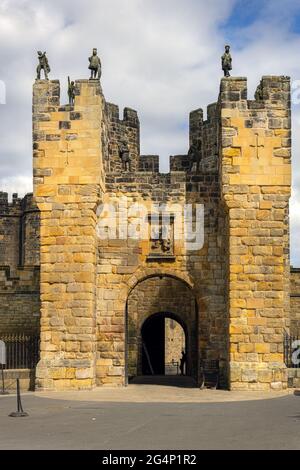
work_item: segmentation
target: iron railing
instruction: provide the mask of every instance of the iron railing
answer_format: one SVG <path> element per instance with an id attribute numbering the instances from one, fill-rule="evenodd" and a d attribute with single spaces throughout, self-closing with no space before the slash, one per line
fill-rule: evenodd
<path id="1" fill-rule="evenodd" d="M 0 340 L 4 341 L 6 348 L 6 362 L 5 369 L 31 369 L 35 368 L 37 363 L 39 360 L 39 349 L 40 337 L 32 335 L 27 335 L 22 333 L 20 334 L 8 334 L 0 335 Z"/>
<path id="2" fill-rule="evenodd" d="M 290 335 L 286 332 L 285 331 L 284 338 L 284 359 L 285 363 L 288 368 L 300 368 L 300 364 L 296 363 L 300 361 L 296 361 L 293 358 L 293 354 L 296 353 L 294 356 L 298 356 L 295 358 L 300 358 L 300 354 L 296 354 L 299 349 L 300 341 L 300 337 Z"/>

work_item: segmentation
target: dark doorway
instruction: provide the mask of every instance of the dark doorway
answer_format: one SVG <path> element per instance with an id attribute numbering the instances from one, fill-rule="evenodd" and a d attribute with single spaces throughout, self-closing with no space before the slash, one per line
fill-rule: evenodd
<path id="1" fill-rule="evenodd" d="M 141 329 L 141 375 L 187 375 L 187 363 L 185 362 L 184 366 L 181 370 L 181 362 L 182 352 L 186 353 L 186 335 L 183 326 L 168 313 L 159 313 L 151 316 L 145 321 Z"/>
<path id="2" fill-rule="evenodd" d="M 165 372 L 165 320 L 164 316 L 155 316 L 148 319 L 144 324 L 141 331 L 142 341 L 142 375 L 163 375 Z"/>

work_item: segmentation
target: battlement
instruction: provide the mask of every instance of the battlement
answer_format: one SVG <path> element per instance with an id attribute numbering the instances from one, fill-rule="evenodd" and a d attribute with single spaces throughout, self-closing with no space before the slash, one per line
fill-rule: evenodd
<path id="1" fill-rule="evenodd" d="M 75 85 L 75 97 L 74 106 L 61 106 L 60 99 L 60 84 L 58 80 L 47 81 L 38 79 L 33 85 L 33 160 L 34 192 L 37 202 L 41 202 L 43 197 L 50 197 L 49 188 L 53 189 L 51 196 L 60 194 L 63 198 L 66 183 L 81 184 L 98 184 L 103 187 L 103 169 L 100 145 L 101 121 L 103 110 L 103 96 L 99 80 L 76 80 Z"/>
<path id="2" fill-rule="evenodd" d="M 23 213 L 24 213 L 35 211 L 33 212 L 38 211 L 38 208 L 34 198 L 33 193 L 27 193 L 21 201 L 21 206 Z"/>
<path id="3" fill-rule="evenodd" d="M 190 157 L 187 155 L 173 155 L 169 157 L 170 165 L 170 171 L 189 171 L 190 169 Z"/>
<path id="4" fill-rule="evenodd" d="M 0 192 L 0 214 L 8 216 L 19 216 L 27 212 L 33 211 L 37 211 L 38 209 L 33 196 L 33 193 L 28 193 L 21 199 L 16 192 L 12 194 L 12 199 L 13 200 L 9 201 L 8 194 L 7 192 Z"/>
<path id="5" fill-rule="evenodd" d="M 73 147 L 83 148 L 83 141 L 79 142 L 77 131 L 84 121 L 92 116 L 97 119 L 93 105 L 97 96 L 101 96 L 102 105 L 98 110 L 98 118 L 101 122 L 101 139 L 103 170 L 101 175 L 118 172 L 122 173 L 127 165 L 126 172 L 151 171 L 158 172 L 159 164 L 158 158 L 152 155 L 145 157 L 140 155 L 140 126 L 137 112 L 129 107 L 124 107 L 122 119 L 117 104 L 105 102 L 99 80 L 75 80 L 75 97 L 74 106 L 60 104 L 60 84 L 58 80 L 49 81 L 37 80 L 34 86 L 33 106 L 34 110 L 34 157 L 43 158 L 47 146 L 65 146 L 68 150 L 60 149 L 60 152 L 64 152 L 69 163 L 75 157 Z M 215 172 L 218 166 L 218 151 L 217 138 L 219 113 L 218 103 L 212 103 L 207 108 L 207 119 L 203 121 L 203 112 L 201 108 L 190 112 L 190 122 L 189 147 L 194 146 L 197 150 L 197 155 L 191 156 L 188 150 L 186 155 L 170 157 L 170 163 L 171 171 L 200 172 L 210 173 Z M 45 164 L 42 168 L 34 167 L 34 180 L 37 185 L 51 180 L 54 170 Z M 128 164 L 122 161 L 120 150 L 125 141 L 128 147 L 129 157 Z M 84 113 L 82 108 L 83 102 L 85 106 Z"/>
<path id="6" fill-rule="evenodd" d="M 104 145 L 105 163 L 105 168 L 107 173 L 112 172 L 123 172 L 123 166 L 120 154 L 120 147 L 125 143 L 127 144 L 130 157 L 129 167 L 130 165 L 130 171 L 134 172 L 139 170 L 140 146 L 140 127 L 138 115 L 136 111 L 126 106 L 123 111 L 123 119 L 120 119 L 119 108 L 116 104 L 106 102 L 105 106 L 104 125 L 102 129 Z"/>
<path id="7" fill-rule="evenodd" d="M 140 155 L 139 162 L 139 171 L 151 172 L 158 173 L 159 171 L 159 156 L 157 155 Z"/>
<path id="8" fill-rule="evenodd" d="M 3 216 L 15 216 L 17 217 L 26 212 L 38 210 L 32 195 L 34 194 L 30 193 L 26 194 L 23 198 L 20 198 L 17 193 L 12 193 L 12 199 L 10 202 L 9 200 L 7 192 L 0 192 L 0 214 Z"/>
<path id="9" fill-rule="evenodd" d="M 223 78 L 221 81 L 220 88 L 219 103 L 222 108 L 231 107 L 229 108 L 252 109 L 269 109 L 271 108 L 290 109 L 290 77 L 284 76 L 263 76 L 257 88 L 255 100 L 248 100 L 247 77 L 237 77 Z"/>
<path id="10" fill-rule="evenodd" d="M 128 125 L 139 127 L 139 122 L 138 115 L 137 111 L 132 109 L 128 107 L 125 107 L 123 111 L 123 119 L 120 119 L 119 106 L 115 104 L 107 102 L 106 103 L 106 110 L 110 121 L 121 122 Z"/>
<path id="11" fill-rule="evenodd" d="M 231 185 L 236 184 L 278 186 L 285 186 L 290 187 L 291 181 L 291 136 L 290 81 L 289 77 L 281 76 L 264 76 L 257 89 L 254 100 L 248 100 L 247 87 L 247 79 L 243 77 L 225 78 L 221 80 L 219 100 L 221 122 L 222 156 L 221 166 L 222 176 L 225 191 L 227 191 L 227 182 Z"/>

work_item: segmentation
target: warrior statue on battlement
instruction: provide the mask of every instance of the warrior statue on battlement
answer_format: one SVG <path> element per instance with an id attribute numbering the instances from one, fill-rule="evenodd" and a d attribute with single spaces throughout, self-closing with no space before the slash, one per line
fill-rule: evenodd
<path id="1" fill-rule="evenodd" d="M 195 170 L 195 171 L 199 171 L 199 169 L 201 158 L 201 141 L 197 143 L 198 144 L 192 143 L 191 145 L 188 152 L 189 162 L 189 171 L 191 172 Z"/>
<path id="2" fill-rule="evenodd" d="M 122 163 L 122 167 L 123 171 L 129 171 L 131 170 L 130 165 L 130 153 L 127 141 L 125 140 L 123 140 L 119 146 L 119 153 Z"/>
<path id="3" fill-rule="evenodd" d="M 42 53 L 41 51 L 38 51 L 38 57 L 39 63 L 37 67 L 37 80 L 40 80 L 41 78 L 41 72 L 43 69 L 44 73 L 45 79 L 48 80 L 48 73 L 50 72 L 50 68 L 47 57 L 46 56 L 46 52 Z"/>
<path id="4" fill-rule="evenodd" d="M 225 51 L 221 58 L 222 62 L 222 69 L 224 73 L 224 77 L 230 77 L 230 72 L 232 69 L 232 58 L 230 52 L 230 46 L 228 45 L 225 46 Z"/>
<path id="5" fill-rule="evenodd" d="M 91 57 L 89 57 L 89 69 L 91 70 L 91 74 L 90 79 L 100 79 L 101 77 L 101 63 L 100 59 L 97 54 L 97 48 L 95 48 L 94 47 L 93 52 Z"/>
<path id="6" fill-rule="evenodd" d="M 68 90 L 69 104 L 70 106 L 74 106 L 75 94 L 75 85 L 74 81 L 71 81 L 69 75 L 68 77 Z"/>

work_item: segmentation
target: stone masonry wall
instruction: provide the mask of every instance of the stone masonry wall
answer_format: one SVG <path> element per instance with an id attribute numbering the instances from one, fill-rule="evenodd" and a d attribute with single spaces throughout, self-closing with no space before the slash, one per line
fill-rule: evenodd
<path id="1" fill-rule="evenodd" d="M 48 389 L 91 388 L 95 383 L 95 331 L 96 323 L 95 312 L 96 239 L 95 235 L 96 213 L 103 189 L 102 139 L 101 138 L 102 116 L 104 102 L 99 80 L 76 80 L 75 106 L 60 106 L 60 87 L 58 81 L 36 80 L 33 89 L 33 146 L 34 195 L 41 214 L 40 241 L 40 251 L 41 281 L 40 285 L 41 311 L 41 359 L 36 369 L 37 388 Z"/>
<path id="2" fill-rule="evenodd" d="M 194 204 L 202 202 L 205 206 L 205 238 L 203 248 L 195 251 L 186 251 L 184 243 L 180 241 L 175 242 L 173 259 L 164 259 L 156 260 L 149 258 L 151 247 L 149 238 L 144 240 L 118 239 L 99 240 L 99 254 L 97 282 L 97 314 L 98 336 L 97 371 L 97 383 L 103 385 L 124 384 L 126 379 L 125 374 L 126 318 L 125 314 L 128 295 L 133 285 L 141 279 L 160 274 L 170 275 L 186 282 L 190 285 L 197 304 L 199 353 L 197 357 L 220 359 L 221 367 L 226 378 L 227 357 L 228 353 L 226 335 L 224 258 L 225 246 L 223 234 L 224 217 L 219 204 L 219 194 L 218 173 L 188 175 L 183 172 L 172 172 L 168 174 L 158 174 L 150 172 L 123 173 L 123 175 L 108 173 L 106 177 L 106 191 L 104 202 L 118 202 L 123 197 L 127 198 L 128 208 L 132 202 L 143 202 L 149 210 L 153 203 L 169 202 L 176 205 L 174 212 L 181 211 L 184 204 L 188 202 Z M 149 302 L 155 301 L 153 290 L 148 288 Z M 122 214 L 122 209 L 116 212 L 118 219 Z M 114 226 L 112 220 L 110 226 Z"/>
<path id="3" fill-rule="evenodd" d="M 39 300 L 39 214 L 37 208 L 32 201 L 32 194 L 20 199 L 17 194 L 13 194 L 12 202 L 9 202 L 7 193 L 0 193 L 0 334 L 11 333 L 18 333 L 39 334 L 40 305 Z"/>
<path id="4" fill-rule="evenodd" d="M 105 102 L 104 107 L 103 124 L 105 124 L 102 128 L 102 132 L 104 136 L 104 141 L 107 145 L 106 154 L 104 159 L 106 172 L 115 172 L 122 173 L 122 163 L 119 152 L 119 146 L 125 141 L 128 146 L 130 154 L 130 170 L 133 172 L 139 168 L 140 142 L 140 133 L 138 116 L 136 111 L 129 108 L 125 108 L 123 114 L 123 119 L 120 119 L 118 106 L 114 104 Z"/>
<path id="5" fill-rule="evenodd" d="M 159 156 L 157 155 L 140 155 L 139 160 L 139 166 L 138 170 L 141 171 L 155 172 L 158 173 L 159 171 Z"/>
<path id="6" fill-rule="evenodd" d="M 39 334 L 40 303 L 39 294 L 39 267 L 33 268 L 20 267 L 12 276 L 9 267 L 0 267 L 0 334 L 13 333 Z"/>
<path id="7" fill-rule="evenodd" d="M 123 119 L 119 118 L 118 106 L 105 102 L 99 82 L 95 80 L 80 80 L 76 82 L 75 106 L 61 106 L 59 98 L 60 90 L 58 81 L 36 81 L 33 94 L 34 196 L 40 212 L 40 242 L 41 360 L 37 369 L 37 386 L 42 389 L 70 389 L 89 388 L 95 385 L 125 385 L 133 356 L 137 357 L 128 340 L 133 325 L 137 339 L 140 333 L 139 317 L 161 309 L 177 315 L 194 335 L 191 374 L 198 379 L 201 359 L 219 359 L 221 369 L 221 384 L 236 389 L 280 389 L 286 387 L 287 377 L 282 348 L 283 330 L 289 327 L 289 246 L 288 205 L 290 193 L 290 124 L 289 80 L 285 77 L 264 77 L 262 81 L 263 100 L 247 101 L 247 79 L 239 78 L 222 79 L 219 101 L 209 106 L 206 122 L 201 109 L 192 112 L 190 118 L 190 142 L 201 146 L 201 156 L 198 168 L 192 167 L 188 155 L 171 157 L 170 174 L 158 174 L 158 158 L 154 155 L 139 157 L 139 120 L 135 111 L 125 107 Z M 204 204 L 204 246 L 195 250 L 188 250 L 183 239 L 173 239 L 172 254 L 153 257 L 149 232 L 140 240 L 129 238 L 126 232 L 124 199 L 128 208 L 134 203 L 143 203 L 149 212 L 154 203 L 171 204 L 174 221 L 180 221 L 183 204 Z M 100 238 L 98 230 L 99 202 L 115 204 L 116 212 L 110 214 L 108 221 L 108 237 Z M 118 147 L 124 139 L 129 144 L 131 165 L 130 171 L 123 171 Z M 179 291 L 186 300 L 183 290 L 188 292 L 190 301 L 175 301 Z M 118 237 L 112 235 L 116 220 L 120 222 Z M 132 212 L 128 221 L 133 222 L 136 217 Z"/>
<path id="8" fill-rule="evenodd" d="M 229 262 L 228 283 L 228 302 L 230 357 L 230 384 L 232 389 L 285 389 L 287 380 L 283 356 L 283 333 L 289 322 L 289 204 L 291 177 L 290 82 L 288 77 L 263 77 L 261 84 L 263 92 L 263 101 L 247 101 L 247 82 L 245 78 L 222 79 L 219 100 L 222 124 L 221 171 L 222 197 L 226 206 L 229 228 L 229 238 L 228 255 Z"/>
<path id="9" fill-rule="evenodd" d="M 7 193 L 0 192 L 0 266 L 9 266 L 11 273 L 15 273 L 19 266 L 39 266 L 39 211 L 32 198 L 32 194 L 28 194 L 22 199 L 18 198 L 18 194 L 13 194 L 12 202 L 9 202 Z"/>
<path id="10" fill-rule="evenodd" d="M 39 266 L 40 262 L 40 216 L 39 211 L 34 201 L 32 194 L 27 194 L 23 199 L 21 205 L 22 210 L 21 223 L 21 258 L 20 260 L 22 265 L 27 266 Z"/>
<path id="11" fill-rule="evenodd" d="M 17 268 L 20 263 L 20 235 L 21 225 L 20 221 L 21 215 L 20 199 L 15 194 L 12 203 L 8 203 L 8 194 L 1 192 L 0 195 L 0 265 L 10 267 L 12 273 L 16 272 Z"/>
<path id="12" fill-rule="evenodd" d="M 191 164 L 189 155 L 175 155 L 170 157 L 170 171 L 186 171 L 188 174 L 196 172 L 201 175 L 207 174 L 207 175 L 217 173 L 218 169 L 219 137 L 219 128 L 220 116 L 218 105 L 217 103 L 212 103 L 207 108 L 207 120 L 203 121 L 203 110 L 200 108 L 191 112 L 189 118 L 189 145 L 195 146 L 198 150 L 198 170 L 196 170 L 196 164 L 192 165 Z"/>
<path id="13" fill-rule="evenodd" d="M 173 374 L 177 373 L 177 367 L 172 365 L 173 362 L 178 364 L 179 366 L 182 355 L 182 351 L 186 349 L 185 333 L 182 327 L 178 322 L 171 318 L 166 318 L 165 321 L 165 364 L 168 364 L 167 371 L 169 371 Z"/>

